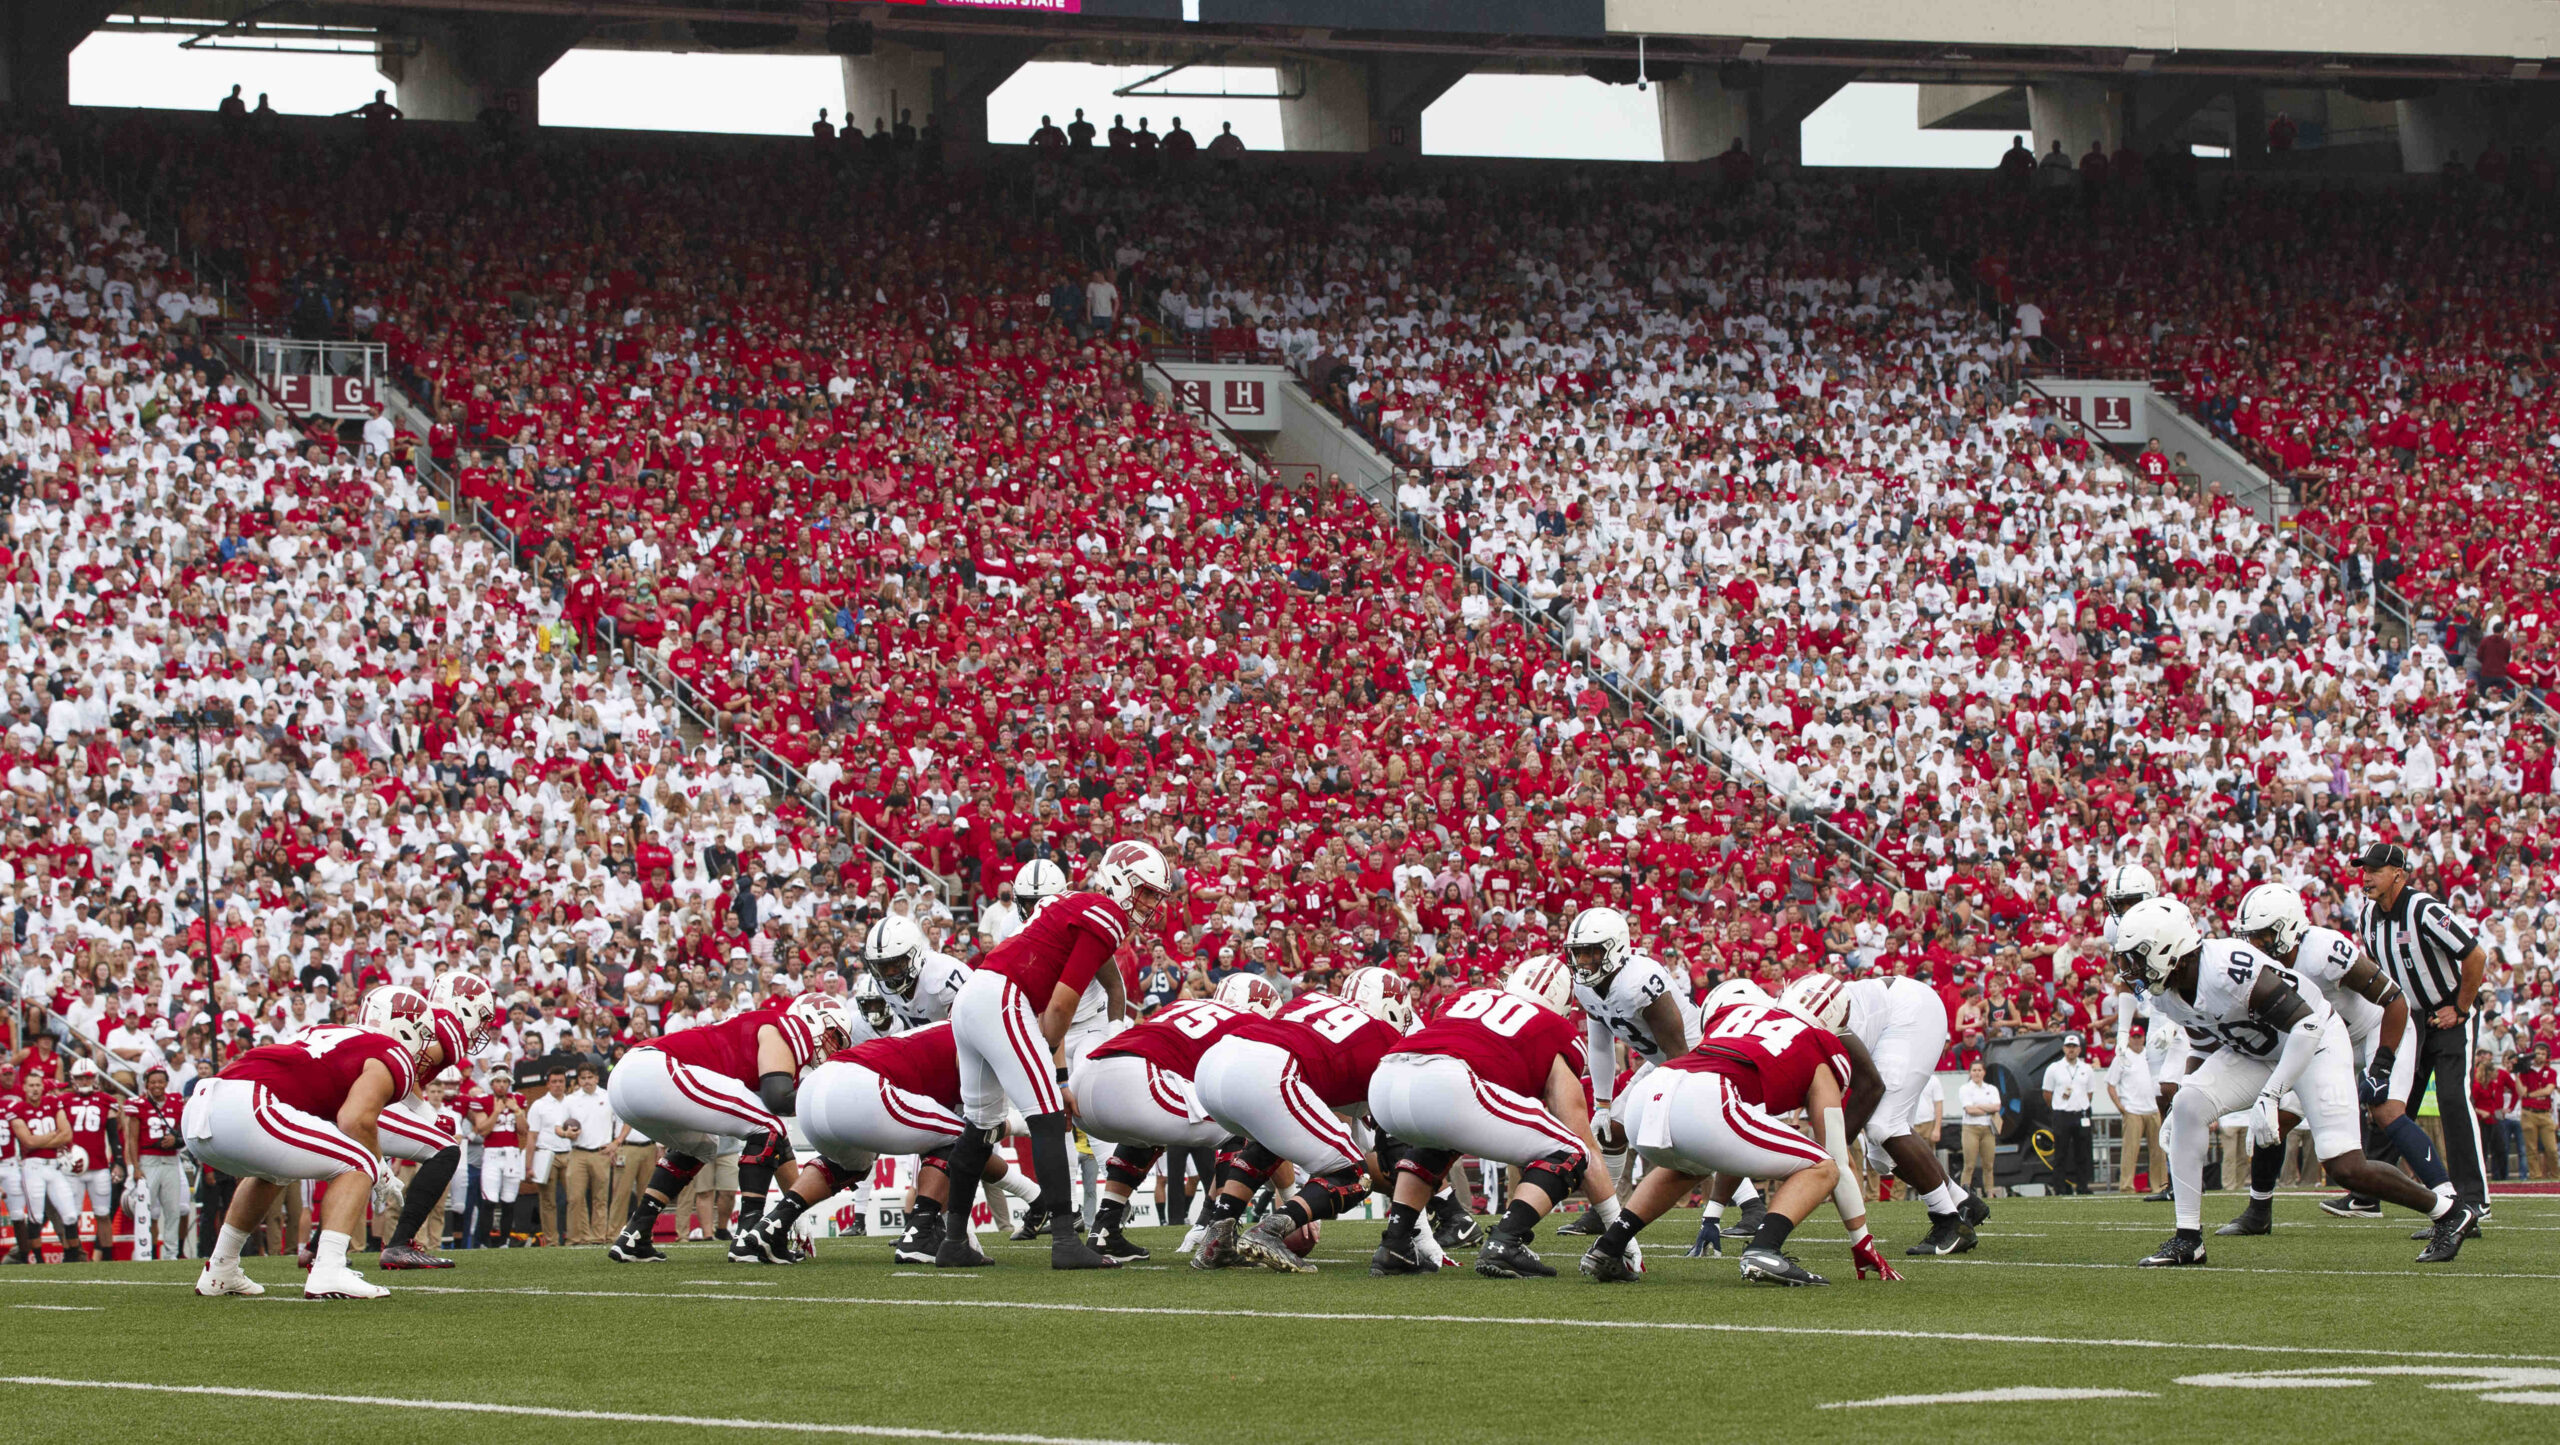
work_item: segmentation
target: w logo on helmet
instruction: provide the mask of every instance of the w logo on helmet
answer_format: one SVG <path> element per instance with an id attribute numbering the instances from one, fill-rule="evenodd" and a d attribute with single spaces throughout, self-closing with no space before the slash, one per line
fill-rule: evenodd
<path id="1" fill-rule="evenodd" d="M 1145 844 L 1124 840 L 1111 846 L 1104 854 L 1104 862 L 1121 867 L 1134 867 L 1147 861 L 1156 855 L 1154 850 Z"/>

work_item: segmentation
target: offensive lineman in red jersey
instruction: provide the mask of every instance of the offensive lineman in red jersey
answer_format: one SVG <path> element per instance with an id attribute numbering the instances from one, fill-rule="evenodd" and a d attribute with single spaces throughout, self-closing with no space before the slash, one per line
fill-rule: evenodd
<path id="1" fill-rule="evenodd" d="M 1883 1092 L 1874 1065 L 1810 1017 L 1766 997 L 1716 1007 L 1703 1022 L 1699 1048 L 1662 1065 L 1632 1087 L 1622 1112 L 1634 1147 L 1653 1167 L 1580 1265 L 1584 1274 L 1605 1283 L 1633 1280 L 1639 1269 L 1626 1253 L 1638 1232 L 1716 1173 L 1780 1178 L 1767 1212 L 1739 1263 L 1744 1279 L 1791 1285 L 1827 1284 L 1782 1251 L 1789 1234 L 1830 1191 L 1849 1232 L 1858 1275 L 1899 1279 L 1866 1230 L 1863 1193 L 1848 1150 Z M 1815 1121 L 1830 1152 L 1778 1120 L 1799 1108 Z"/>
<path id="2" fill-rule="evenodd" d="M 113 1169 L 121 1161 L 110 1143 L 109 1124 L 115 1114 L 114 1100 L 99 1086 L 100 1070 L 95 1062 L 84 1057 L 71 1064 L 68 1087 L 52 1098 L 72 1133 L 60 1170 L 73 1198 L 72 1210 L 66 1220 L 64 1236 L 67 1246 L 77 1239 L 80 1213 L 84 1208 L 94 1220 L 98 1242 L 94 1247 L 102 1259 L 110 1253 L 114 1204 Z M 66 1262 L 72 1262 L 75 1256 L 67 1251 Z"/>
<path id="3" fill-rule="evenodd" d="M 179 1161 L 181 1098 L 168 1092 L 170 1074 L 166 1064 L 154 1063 L 144 1073 L 142 1094 L 126 1103 L 122 1114 L 127 1158 L 137 1162 L 133 1187 L 144 1199 L 152 1237 L 137 1239 L 137 1252 L 147 1249 L 149 1258 L 179 1258 L 185 1252 L 182 1225 L 188 1200 L 183 1170 Z"/>
<path id="4" fill-rule="evenodd" d="M 614 1114 L 659 1143 L 665 1151 L 607 1256 L 617 1262 L 663 1262 L 667 1257 L 651 1241 L 658 1215 L 705 1163 L 719 1155 L 723 1138 L 746 1139 L 739 1170 L 741 1199 L 755 1201 L 757 1214 L 743 1218 L 728 1258 L 738 1262 L 768 1262 L 755 1248 L 762 1203 L 778 1171 L 795 1183 L 797 1168 L 784 1158 L 786 1132 L 780 1118 L 796 1113 L 799 1076 L 826 1053 L 850 1045 L 860 1027 L 849 1003 L 835 996 L 804 992 L 784 1006 L 768 1006 L 716 1023 L 659 1037 L 631 1051 L 614 1069 L 608 1087 Z"/>
<path id="5" fill-rule="evenodd" d="M 1111 960 L 1134 926 L 1173 895 L 1172 868 L 1154 844 L 1125 839 L 1106 849 L 1093 870 L 1094 891 L 1073 894 L 1044 905 L 1024 928 L 989 952 L 954 996 L 951 1013 L 967 1128 L 951 1153 L 952 1178 L 977 1178 L 1010 1103 L 1024 1114 L 1031 1135 L 1040 1209 L 1051 1222 L 1053 1269 L 1114 1268 L 1119 1262 L 1093 1248 L 1078 1231 L 1069 1199 L 1068 1124 L 1059 1052 L 1085 986 L 1100 979 L 1110 1012 L 1126 1013 L 1125 979 Z M 947 1230 L 934 1264 L 943 1268 L 974 1267 L 978 1254 L 963 1230 Z"/>
<path id="6" fill-rule="evenodd" d="M 244 1243 L 275 1202 L 285 1180 L 329 1180 L 318 1212 L 321 1231 L 314 1264 L 303 1289 L 305 1299 L 382 1297 L 390 1291 L 361 1278 L 345 1262 L 351 1235 L 362 1226 L 368 1195 L 378 1211 L 393 1211 L 403 1200 L 401 1185 L 379 1156 L 378 1117 L 383 1108 L 409 1093 L 429 1023 L 422 1013 L 398 1017 L 383 1030 L 335 1027 L 309 1029 L 294 1042 L 255 1048 L 193 1091 L 182 1112 L 181 1129 L 187 1151 L 203 1165 L 240 1178 L 217 1243 L 195 1287 L 199 1296 L 261 1295 L 265 1289 L 246 1276 L 239 1263 Z"/>
<path id="7" fill-rule="evenodd" d="M 1260 989 L 1248 1010 L 1209 1000 L 1178 1001 L 1093 1047 L 1072 1071 L 1068 1091 L 1081 1126 L 1095 1137 L 1114 1141 L 1090 1242 L 1096 1250 L 1120 1262 L 1147 1257 L 1121 1233 L 1131 1197 L 1166 1149 L 1216 1149 L 1230 1132 L 1195 1106 L 1192 1079 L 1202 1057 L 1216 1042 L 1277 1008 L 1278 992 L 1262 979 Z M 1213 1268 L 1210 1246 L 1205 1241 L 1194 1264 Z M 1210 1219 L 1210 1238 L 1218 1237 L 1215 1214 Z M 1231 1216 L 1225 1234 L 1234 1233 Z"/>
<path id="8" fill-rule="evenodd" d="M 1552 1277 L 1556 1272 L 1528 1248 L 1536 1224 L 1566 1194 L 1581 1187 L 1603 1221 L 1614 1221 L 1620 1208 L 1591 1131 L 1583 1085 L 1582 1031 L 1567 1018 L 1573 978 L 1564 960 L 1542 956 L 1515 967 L 1500 989 L 1478 988 L 1461 993 L 1432 1021 L 1378 1063 L 1368 1093 L 1376 1126 L 1413 1147 L 1399 1160 L 1388 1227 L 1370 1265 L 1373 1274 L 1421 1273 L 1429 1268 L 1413 1250 L 1420 1210 L 1461 1153 L 1522 1168 L 1521 1183 L 1478 1256 L 1476 1272 L 1489 1278 Z"/>
<path id="9" fill-rule="evenodd" d="M 1193 1077 L 1199 1103 L 1222 1127 L 1247 1141 L 1245 1147 L 1221 1161 L 1218 1195 L 1212 1205 L 1213 1230 L 1200 1248 L 1204 1257 L 1219 1240 L 1241 1261 L 1284 1272 L 1314 1272 L 1284 1242 L 1309 1224 L 1331 1219 L 1366 1195 L 1361 1166 L 1372 1154 L 1362 1118 L 1374 1070 L 1386 1055 L 1403 1048 L 1414 1019 L 1408 982 L 1384 968 L 1356 968 L 1345 978 L 1342 996 L 1303 994 L 1273 1019 L 1245 1019 L 1203 1055 Z M 1283 1159 L 1298 1166 L 1305 1181 L 1296 1194 L 1239 1237 L 1234 1223 L 1260 1184 Z"/>

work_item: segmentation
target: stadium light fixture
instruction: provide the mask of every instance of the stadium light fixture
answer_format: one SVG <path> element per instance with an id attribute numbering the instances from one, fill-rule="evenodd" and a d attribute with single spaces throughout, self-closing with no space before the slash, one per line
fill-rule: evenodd
<path id="1" fill-rule="evenodd" d="M 2121 66 L 2125 72 L 2138 74 L 2149 72 L 2153 67 L 2157 58 L 2154 54 L 2143 52 L 2132 52 L 2125 56 Z"/>
<path id="2" fill-rule="evenodd" d="M 1749 41 L 1741 45 L 1737 54 L 1740 59 L 1750 62 L 1764 61 L 1771 52 L 1772 46 L 1769 42 Z"/>
<path id="3" fill-rule="evenodd" d="M 2511 65 L 2509 79 L 2519 81 L 2528 81 L 2540 78 L 2543 67 L 2540 61 L 2518 60 Z"/>

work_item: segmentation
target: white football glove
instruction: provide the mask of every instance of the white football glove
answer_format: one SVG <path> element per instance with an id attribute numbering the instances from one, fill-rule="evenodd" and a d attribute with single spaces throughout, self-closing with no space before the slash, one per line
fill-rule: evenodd
<path id="1" fill-rule="evenodd" d="M 2279 1100 L 2273 1095 L 2261 1094 L 2251 1109 L 2249 1119 L 2249 1138 L 2253 1149 L 2272 1146 L 2282 1141 L 2283 1133 L 2279 1116 Z"/>
<path id="2" fill-rule="evenodd" d="M 1447 1259 L 1445 1251 L 1427 1224 L 1415 1233 L 1416 1258 L 1419 1262 L 1435 1270 L 1445 1266 Z"/>
<path id="3" fill-rule="evenodd" d="M 405 1186 L 396 1175 L 387 1168 L 376 1179 L 372 1192 L 373 1209 L 379 1214 L 396 1214 L 405 1200 Z"/>
<path id="4" fill-rule="evenodd" d="M 1629 1239 L 1625 1255 L 1626 1261 L 1634 1271 L 1641 1273 L 1645 1271 L 1645 1267 L 1641 1241 Z"/>

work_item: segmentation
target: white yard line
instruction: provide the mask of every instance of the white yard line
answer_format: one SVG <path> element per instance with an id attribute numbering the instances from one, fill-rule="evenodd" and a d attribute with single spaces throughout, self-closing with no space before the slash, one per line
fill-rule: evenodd
<path id="1" fill-rule="evenodd" d="M 465 1401 L 331 1394 L 223 1386 L 177 1385 L 112 1380 L 81 1380 L 40 1376 L 0 1376 L 0 1384 L 28 1387 L 136 1392 L 236 1398 L 283 1402 L 363 1406 L 534 1417 L 564 1420 L 687 1426 L 942 1441 L 998 1442 L 1002 1445 L 1144 1445 L 1140 1442 L 1016 1433 L 965 1432 L 888 1426 L 598 1411 Z"/>
<path id="2" fill-rule="evenodd" d="M 2156 1392 L 2111 1388 L 2064 1388 L 2027 1386 L 1998 1388 L 1929 1395 L 1901 1395 L 1825 1403 L 1816 1407 L 1824 1410 L 1898 1406 L 1973 1403 L 1992 1403 L 2134 1398 L 2157 1398 Z"/>
<path id="3" fill-rule="evenodd" d="M 2216 1275 L 2249 1274 L 2292 1276 L 2324 1276 L 2362 1278 L 2560 1280 L 2560 1273 L 2462 1271 L 2435 1268 L 2322 1269 L 2299 1268 L 2226 1267 L 2210 1263 L 2190 1269 L 2150 1268 L 2147 1274 L 2188 1274 L 2201 1279 Z M 2022 1261 L 1951 1257 L 1936 1261 L 1943 1264 L 1999 1268 L 2057 1269 L 2119 1271 L 2144 1268 L 2129 1261 L 2125 1263 Z"/>
<path id="4" fill-rule="evenodd" d="M 17 1304 L 9 1307 L 20 1310 L 60 1312 L 101 1312 L 105 1307 L 37 1304 Z"/>

